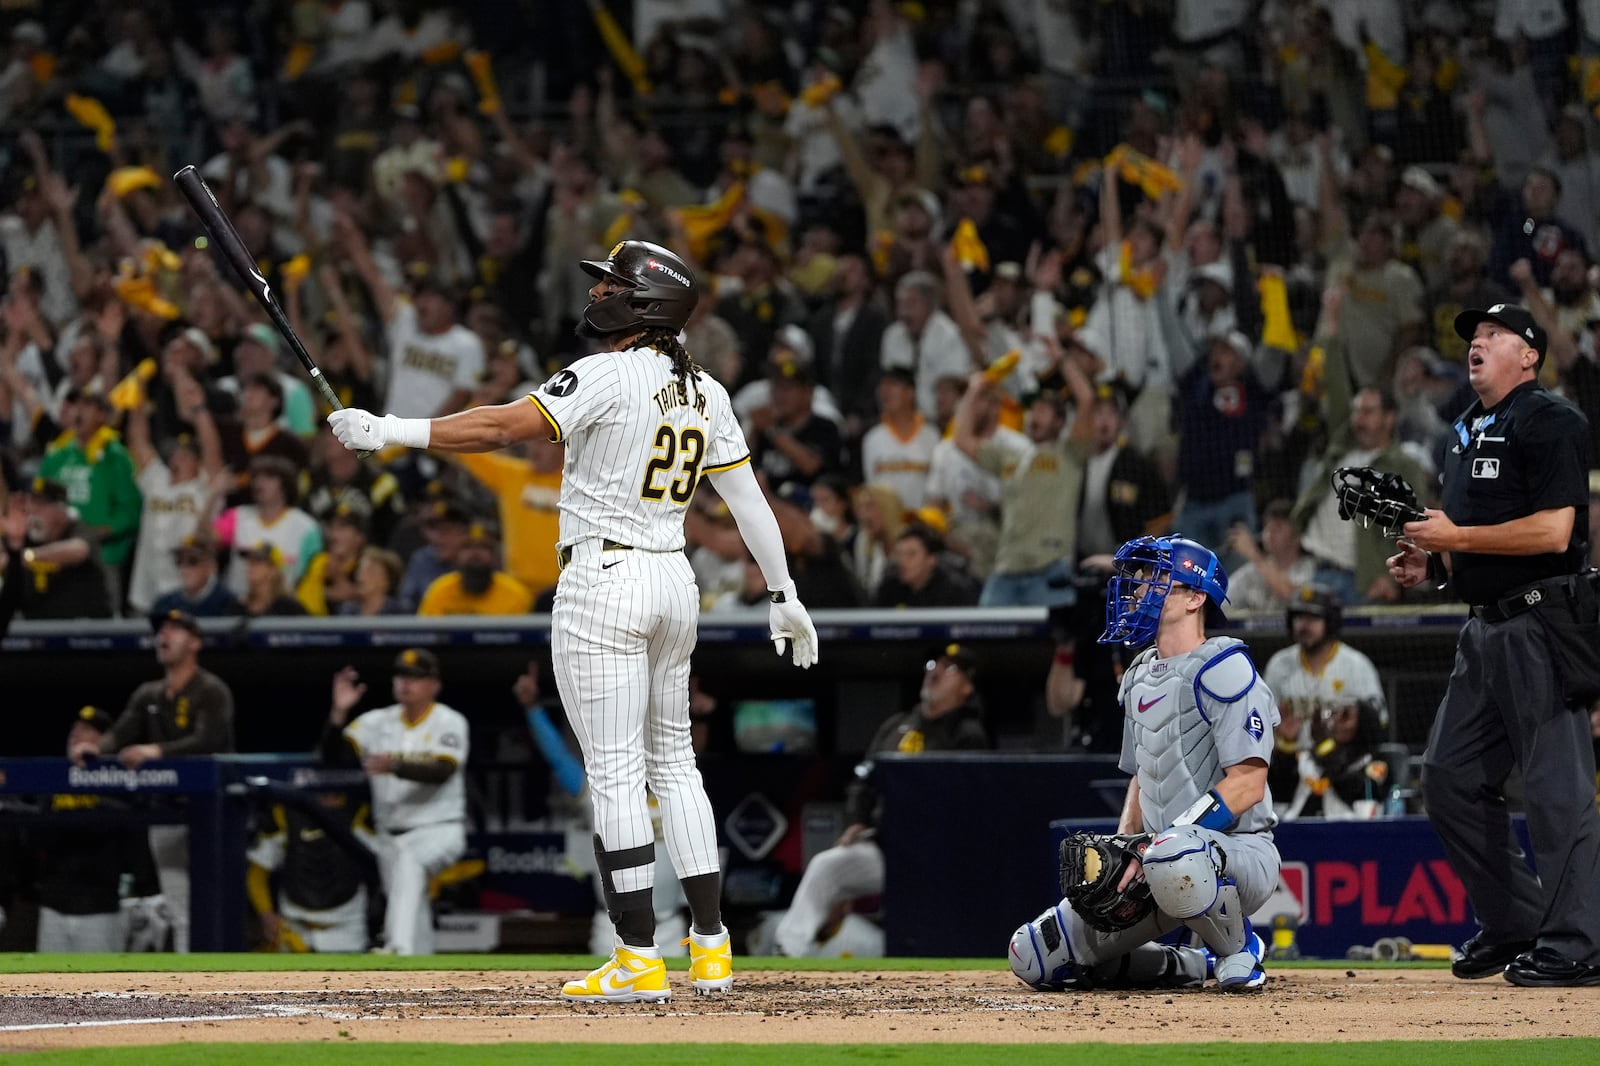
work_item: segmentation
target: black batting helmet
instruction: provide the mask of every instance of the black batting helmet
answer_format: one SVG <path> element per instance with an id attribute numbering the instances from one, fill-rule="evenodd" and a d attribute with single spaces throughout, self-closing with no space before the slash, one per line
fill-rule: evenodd
<path id="1" fill-rule="evenodd" d="M 1306 585 L 1298 590 L 1286 609 L 1286 625 L 1291 626 L 1296 615 L 1306 615 L 1324 619 L 1327 638 L 1338 637 L 1342 624 L 1342 604 L 1336 593 L 1328 587 L 1319 585 Z"/>
<path id="2" fill-rule="evenodd" d="M 698 301 L 699 287 L 692 270 L 677 254 L 659 245 L 637 240 L 626 240 L 615 245 L 605 261 L 581 261 L 581 267 L 593 277 L 626 285 L 630 291 L 591 302 L 583 311 L 584 323 L 596 333 L 603 335 L 651 327 L 660 327 L 678 331 L 684 327 Z"/>

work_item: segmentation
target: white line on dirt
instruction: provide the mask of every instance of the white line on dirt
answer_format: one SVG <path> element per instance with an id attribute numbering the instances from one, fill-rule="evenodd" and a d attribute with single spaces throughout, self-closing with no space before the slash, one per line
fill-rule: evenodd
<path id="1" fill-rule="evenodd" d="M 195 1016 L 162 1016 L 145 1018 L 55 1022 L 0 1026 L 0 1032 L 16 1032 L 61 1029 L 70 1029 L 152 1024 L 175 1024 L 259 1019 L 277 1017 L 288 1017 L 323 1013 L 300 1008 L 264 1007 L 259 1013 L 245 1014 Z M 327 1013 L 326 1017 L 339 1017 Z"/>

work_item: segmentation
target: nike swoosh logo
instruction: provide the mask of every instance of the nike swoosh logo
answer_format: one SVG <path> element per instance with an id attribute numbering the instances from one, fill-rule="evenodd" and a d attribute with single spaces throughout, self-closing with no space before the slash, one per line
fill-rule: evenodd
<path id="1" fill-rule="evenodd" d="M 603 570 L 608 569 L 620 564 L 623 560 L 619 559 L 608 563 L 602 563 L 600 568 Z"/>
<path id="2" fill-rule="evenodd" d="M 604 976 L 600 981 L 607 991 L 618 992 L 630 990 L 645 974 L 630 974 L 619 967 Z"/>
<path id="3" fill-rule="evenodd" d="M 1165 698 L 1165 692 L 1147 701 L 1140 699 L 1137 705 L 1138 712 L 1143 713 L 1151 707 Z"/>

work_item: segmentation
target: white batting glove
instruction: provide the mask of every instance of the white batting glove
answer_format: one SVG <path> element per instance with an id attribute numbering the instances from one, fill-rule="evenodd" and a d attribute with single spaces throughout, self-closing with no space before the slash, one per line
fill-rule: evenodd
<path id="1" fill-rule="evenodd" d="M 818 637 L 814 626 L 804 606 L 799 601 L 792 581 L 781 590 L 770 590 L 769 628 L 777 654 L 784 655 L 784 641 L 788 639 L 792 652 L 792 661 L 797 666 L 807 669 L 818 661 Z"/>
<path id="2" fill-rule="evenodd" d="M 327 420 L 339 441 L 349 450 L 363 452 L 377 451 L 394 443 L 416 448 L 427 448 L 430 433 L 428 420 L 402 418 L 392 414 L 380 416 L 361 409 L 348 408 L 329 413 Z"/>

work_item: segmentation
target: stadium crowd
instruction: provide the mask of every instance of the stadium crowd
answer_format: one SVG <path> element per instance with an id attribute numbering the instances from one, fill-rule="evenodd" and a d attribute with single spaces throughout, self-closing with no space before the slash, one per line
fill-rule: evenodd
<path id="1" fill-rule="evenodd" d="M 205 615 L 506 614 L 549 608 L 562 452 L 542 443 L 514 455 L 354 458 L 335 442 L 288 346 L 205 239 L 167 175 L 197 162 L 344 403 L 414 417 L 514 398 L 588 350 L 572 331 L 588 285 L 577 265 L 628 237 L 656 240 L 691 258 L 708 291 L 686 331 L 689 352 L 731 389 L 784 532 L 801 594 L 813 607 L 1070 604 L 1120 541 L 1178 529 L 1224 552 L 1242 608 L 1279 610 L 1312 582 L 1349 604 L 1411 601 L 1383 569 L 1383 538 L 1339 519 L 1327 476 L 1338 465 L 1396 470 L 1431 500 L 1435 455 L 1468 399 L 1456 311 L 1507 299 L 1528 305 L 1552 337 L 1544 377 L 1599 414 L 1600 250 L 1600 3 L 1595 0 L 984 2 L 765 5 L 724 0 L 636 0 L 630 5 L 442 5 L 403 0 L 117 5 L 73 1 L 8 5 L 0 232 L 7 287 L 0 313 L 0 451 L 7 578 L 24 618 L 98 617 L 174 609 Z M 725 507 L 703 486 L 687 526 L 707 612 L 765 595 Z"/>

